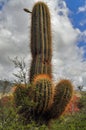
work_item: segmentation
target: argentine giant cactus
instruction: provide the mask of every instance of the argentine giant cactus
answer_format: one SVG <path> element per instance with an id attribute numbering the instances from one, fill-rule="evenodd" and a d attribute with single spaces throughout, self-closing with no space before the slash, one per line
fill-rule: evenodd
<path id="1" fill-rule="evenodd" d="M 51 67 L 52 49 L 51 30 L 50 15 L 49 10 L 46 4 L 42 2 L 37 2 L 34 6 L 32 12 L 27 10 L 28 9 L 23 9 L 27 12 L 31 13 L 32 17 L 31 26 L 31 41 L 30 48 L 31 46 L 32 59 L 30 71 L 30 82 L 32 86 L 32 92 L 29 96 L 30 91 L 26 93 L 26 92 L 25 88 L 21 88 L 21 92 L 19 88 L 17 93 L 23 92 L 22 91 L 23 90 L 24 90 L 24 94 L 28 95 L 25 97 L 31 97 L 31 101 L 36 105 L 30 107 L 30 109 L 27 107 L 24 108 L 20 101 L 20 103 L 19 103 L 19 99 L 17 103 L 20 105 L 21 104 L 22 105 L 21 114 L 23 110 L 23 114 L 25 118 L 26 116 L 27 120 L 29 120 L 31 116 L 35 121 L 40 122 L 40 118 L 43 122 L 47 122 L 51 119 L 54 118 L 58 118 L 64 111 L 72 96 L 73 91 L 73 87 L 70 81 L 68 80 L 62 80 L 55 86 L 53 85 L 52 80 L 52 71 Z M 19 96 L 19 98 L 22 98 L 24 96 Z M 15 98 L 16 100 L 17 101 L 17 98 Z M 32 97 L 31 96 L 32 93 Z M 17 95 L 18 97 L 18 94 Z"/>

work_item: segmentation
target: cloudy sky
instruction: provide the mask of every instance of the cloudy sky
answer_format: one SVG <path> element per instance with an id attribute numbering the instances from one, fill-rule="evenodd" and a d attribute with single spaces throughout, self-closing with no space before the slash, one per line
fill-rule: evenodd
<path id="1" fill-rule="evenodd" d="M 71 79 L 76 86 L 81 85 L 82 85 L 86 86 L 86 0 L 41 0 L 43 1 L 47 4 L 50 10 L 51 16 L 52 35 L 53 53 L 52 59 L 53 73 L 53 79 L 57 82 L 59 79 L 64 78 Z M 13 80 L 14 78 L 13 73 L 16 71 L 12 63 L 10 62 L 9 57 L 12 58 L 17 57 L 15 56 L 21 57 L 25 57 L 26 64 L 28 65 L 28 68 L 30 68 L 31 55 L 29 46 L 30 42 L 30 38 L 31 20 L 31 14 L 25 13 L 22 8 L 27 8 L 32 11 L 33 5 L 39 0 L 0 0 L 0 79 L 6 79 Z"/>

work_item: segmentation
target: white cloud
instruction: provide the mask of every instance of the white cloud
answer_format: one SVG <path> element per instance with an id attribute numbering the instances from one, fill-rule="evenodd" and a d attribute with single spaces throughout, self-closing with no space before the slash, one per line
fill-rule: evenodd
<path id="1" fill-rule="evenodd" d="M 78 8 L 78 13 L 82 12 L 86 12 L 86 3 L 85 5 Z"/>
<path id="2" fill-rule="evenodd" d="M 81 21 L 80 24 L 82 26 L 86 25 L 86 19 L 85 19 Z"/>
<path id="3" fill-rule="evenodd" d="M 83 40 L 82 33 L 84 37 L 85 32 L 81 32 L 78 28 L 74 28 L 69 18 L 68 17 L 69 10 L 66 5 L 66 3 L 62 0 L 41 0 L 47 3 L 50 9 L 51 15 L 52 30 L 53 50 L 53 57 L 52 61 L 53 69 L 53 74 L 55 81 L 59 80 L 59 78 L 68 78 L 74 81 L 74 83 L 78 85 L 81 83 L 86 84 L 85 79 L 86 81 L 86 73 L 84 69 L 85 67 L 86 69 L 86 61 L 82 62 L 83 58 L 82 57 L 83 53 L 84 53 L 82 48 L 78 48 L 77 45 L 78 39 L 79 41 L 79 35 Z M 23 10 L 23 8 L 29 8 L 31 11 L 35 2 L 40 1 L 38 0 L 19 0 L 17 1 L 13 0 L 9 0 L 9 2 L 4 5 L 3 9 L 0 13 L 0 78 L 7 78 L 11 79 L 13 78 L 12 74 L 15 70 L 9 60 L 8 57 L 13 57 L 17 56 L 22 57 L 26 57 L 27 61 L 27 65 L 28 63 L 30 68 L 30 66 L 29 62 L 31 58 L 30 50 L 29 46 L 30 42 L 30 28 L 31 18 L 30 14 L 26 14 Z"/>
<path id="4" fill-rule="evenodd" d="M 82 32 L 81 32 L 80 36 L 80 40 L 84 41 L 85 43 L 86 41 L 86 30 Z"/>

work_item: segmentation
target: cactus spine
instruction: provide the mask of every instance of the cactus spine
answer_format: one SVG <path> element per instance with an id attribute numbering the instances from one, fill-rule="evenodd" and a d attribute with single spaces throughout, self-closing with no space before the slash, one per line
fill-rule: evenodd
<path id="1" fill-rule="evenodd" d="M 40 75 L 42 74 L 38 75 L 34 80 L 33 83 L 34 85 L 33 86 L 35 87 L 34 96 L 34 101 L 36 104 L 35 108 L 35 112 L 36 114 L 40 114 L 41 115 L 42 114 L 49 109 L 52 104 L 52 101 L 53 97 L 52 99 L 53 93 L 53 89 L 52 84 L 53 86 L 51 79 L 50 80 L 49 76 L 45 75 Z"/>
<path id="2" fill-rule="evenodd" d="M 21 95 L 19 96 L 20 98 L 20 103 L 18 100 L 18 105 L 21 105 L 22 107 L 20 113 L 23 113 L 23 115 L 28 121 L 30 118 L 30 117 L 34 120 L 38 122 L 41 120 L 46 123 L 47 122 L 51 119 L 54 118 L 58 118 L 64 111 L 72 96 L 73 91 L 73 87 L 70 81 L 68 80 L 62 80 L 57 84 L 55 88 L 54 87 L 52 83 L 51 76 L 52 78 L 51 61 L 52 54 L 51 37 L 50 14 L 47 5 L 42 2 L 37 2 L 34 6 L 32 12 L 31 33 L 31 47 L 32 59 L 30 71 L 30 80 L 32 87 L 32 97 L 30 98 L 32 102 L 32 105 L 29 107 L 28 103 L 26 101 L 26 105 L 23 105 L 21 101 L 22 101 L 22 92 L 27 99 L 30 99 L 27 97 L 30 97 L 29 93 L 27 89 L 21 88 L 16 91 L 17 95 L 18 98 L 18 96 L 19 92 Z M 28 9 L 24 9 L 26 12 L 31 13 Z M 15 99 L 17 102 L 17 99 L 15 95 Z M 23 93 L 22 91 L 23 89 Z M 35 106 L 34 104 L 35 102 Z"/>
<path id="3" fill-rule="evenodd" d="M 43 63 L 41 57 L 40 59 L 38 58 L 34 59 L 33 59 L 31 64 L 30 73 L 30 80 L 31 82 L 34 78 L 34 76 L 41 74 L 48 74 L 50 78 L 52 77 L 51 72 L 51 62 L 49 65 L 47 62 Z"/>
<path id="4" fill-rule="evenodd" d="M 53 118 L 57 118 L 61 116 L 63 112 L 64 112 L 67 105 L 71 99 L 73 94 L 73 86 L 69 80 L 63 79 L 65 80 L 62 80 L 57 84 L 55 88 L 55 92 L 53 102 L 53 106 L 52 104 L 51 110 L 46 113 L 48 116 L 47 115 L 48 119 L 48 120 Z"/>
<path id="5" fill-rule="evenodd" d="M 37 2 L 33 8 L 32 13 L 31 33 L 31 48 L 32 58 L 33 58 L 32 60 L 30 72 L 30 83 L 34 77 L 34 75 L 41 74 L 49 74 L 50 77 L 52 77 L 51 74 L 51 62 L 52 52 L 51 41 L 52 43 L 51 36 L 51 30 L 50 15 L 48 7 L 42 2 L 38 2 L 38 4 Z"/>

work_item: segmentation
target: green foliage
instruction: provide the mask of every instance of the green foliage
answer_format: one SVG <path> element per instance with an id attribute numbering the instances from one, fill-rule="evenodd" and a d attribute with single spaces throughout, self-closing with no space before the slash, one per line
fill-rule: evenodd
<path id="1" fill-rule="evenodd" d="M 22 117 L 19 113 L 18 115 L 19 107 L 16 107 L 14 103 L 13 96 L 6 96 L 2 95 L 4 96 L 0 99 L 0 130 L 29 130 L 27 129 L 32 130 L 48 130 L 46 126 L 44 125 L 39 126 L 32 120 L 28 123 L 25 122 L 25 119 L 23 115 Z M 28 102 L 30 103 L 29 106 L 31 106 L 30 100 L 30 98 Z M 30 84 L 28 89 L 30 90 Z M 27 104 L 28 103 L 25 103 L 25 107 Z M 21 107 L 24 108 L 24 106 Z M 25 98 L 24 101 L 26 100 Z M 20 105 L 19 103 L 18 105 Z M 26 112 L 25 110 L 24 112 Z"/>
<path id="2" fill-rule="evenodd" d="M 32 97 L 30 93 L 32 90 L 31 85 L 28 85 L 28 87 L 26 87 L 23 85 L 18 85 L 18 87 L 17 85 L 13 94 L 14 95 L 14 99 L 16 107 L 23 106 L 27 104 L 28 105 L 31 104 L 31 103 L 32 99 L 31 101 Z M 29 102 L 30 100 L 30 104 Z M 29 103 L 27 103 L 27 102 L 28 102 Z"/>
<path id="3" fill-rule="evenodd" d="M 52 122 L 51 129 L 54 130 L 58 130 L 56 129 L 61 130 L 86 130 L 86 91 L 82 91 L 84 92 L 81 92 L 81 98 L 79 102 L 80 103 L 82 104 L 79 112 L 76 112 L 72 114 L 63 116 L 59 119 L 55 121 Z"/>
<path id="4" fill-rule="evenodd" d="M 3 106 L 1 103 L 1 99 L 0 101 L 0 130 L 51 130 L 49 129 L 54 130 L 86 130 L 86 116 L 83 110 L 86 110 L 85 107 L 86 109 L 86 102 L 85 104 L 83 107 L 84 108 L 79 111 L 81 112 L 71 114 L 69 115 L 61 116 L 57 121 L 57 119 L 50 122 L 51 123 L 47 126 L 45 125 L 41 125 L 41 126 L 32 121 L 30 123 L 26 124 L 24 122 L 23 118 L 18 115 L 17 112 L 18 111 L 16 107 L 15 108 L 13 102 L 8 102 L 8 105 L 7 106 Z M 83 104 L 85 100 L 86 101 L 86 96 L 84 92 L 82 92 L 82 95 L 84 95 L 84 97 Z M 81 101 L 83 98 L 82 96 Z"/>
<path id="5" fill-rule="evenodd" d="M 33 121 L 28 124 L 24 124 L 24 120 L 21 116 L 21 119 L 20 117 L 17 113 L 18 109 L 17 111 L 17 108 L 14 108 L 13 105 L 9 105 L 8 107 L 4 106 L 1 106 L 1 103 L 0 106 L 0 130 L 47 130 L 47 127 L 44 125 L 40 126 L 36 126 L 38 125 L 34 122 Z"/>
<path id="6" fill-rule="evenodd" d="M 82 91 L 81 94 L 82 97 L 81 98 L 79 102 L 78 101 L 78 106 L 86 115 L 86 91 Z"/>
<path id="7" fill-rule="evenodd" d="M 16 112 L 16 108 L 14 107 L 13 102 L 8 101 L 10 102 L 5 102 L 5 105 L 4 102 L 6 100 L 2 100 L 5 98 L 3 96 L 1 100 L 0 98 L 0 130 L 10 130 L 10 126 L 12 125 L 13 127 L 13 123 L 16 122 L 17 116 L 18 116 Z M 6 96 L 6 98 L 7 98 L 7 97 Z"/>
<path id="8" fill-rule="evenodd" d="M 34 96 L 33 92 L 34 92 L 31 85 L 29 85 L 26 87 L 23 85 L 18 85 L 16 88 L 15 92 L 14 93 L 14 98 L 15 104 L 18 110 L 18 114 L 19 114 L 21 118 L 23 118 L 25 122 L 31 122 L 31 120 L 33 117 L 33 109 L 35 105 L 34 101 L 33 100 L 33 96 Z"/>
<path id="9" fill-rule="evenodd" d="M 85 120 L 86 117 L 83 112 L 79 112 L 77 113 L 72 114 L 74 115 L 70 115 L 68 116 L 62 117 L 58 120 L 52 122 L 52 124 L 51 129 L 54 130 L 58 130 L 56 129 L 61 130 L 86 130 L 86 118 Z"/>

